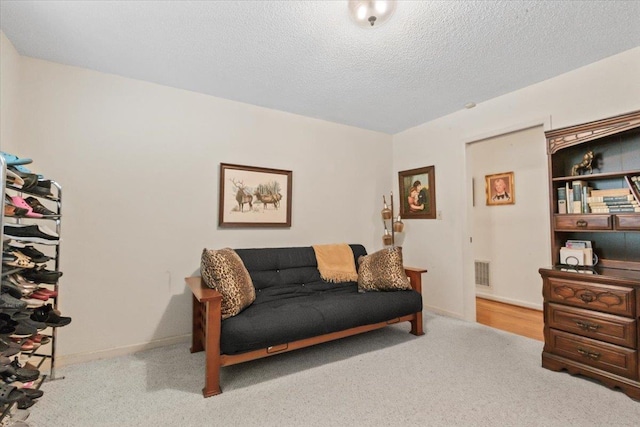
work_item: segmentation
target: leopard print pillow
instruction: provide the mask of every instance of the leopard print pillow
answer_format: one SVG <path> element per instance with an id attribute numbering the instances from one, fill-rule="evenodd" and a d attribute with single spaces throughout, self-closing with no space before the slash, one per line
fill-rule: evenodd
<path id="1" fill-rule="evenodd" d="M 392 247 L 383 249 L 375 253 L 364 256 L 360 256 L 358 260 L 359 267 L 358 276 L 358 289 L 361 291 L 383 291 L 410 290 L 411 286 L 403 266 L 402 251 L 402 247 Z"/>
<path id="2" fill-rule="evenodd" d="M 242 261 L 235 251 L 229 248 L 225 248 L 220 250 L 212 250 L 204 248 L 202 253 L 201 262 L 201 275 L 206 285 L 217 290 L 222 294 L 221 308 L 222 320 L 236 315 L 255 301 L 255 290 L 251 278 Z"/>

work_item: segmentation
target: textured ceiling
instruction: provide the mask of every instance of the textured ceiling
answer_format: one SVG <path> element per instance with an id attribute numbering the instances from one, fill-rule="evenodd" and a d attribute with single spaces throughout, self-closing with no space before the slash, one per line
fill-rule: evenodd
<path id="1" fill-rule="evenodd" d="M 0 1 L 0 27 L 21 54 L 29 56 L 213 95 L 224 98 L 393 134 L 458 110 L 471 101 L 478 103 L 566 72 L 640 45 L 640 1 L 401 1 L 390 21 L 376 29 L 364 29 L 355 25 L 348 16 L 346 1 Z"/>

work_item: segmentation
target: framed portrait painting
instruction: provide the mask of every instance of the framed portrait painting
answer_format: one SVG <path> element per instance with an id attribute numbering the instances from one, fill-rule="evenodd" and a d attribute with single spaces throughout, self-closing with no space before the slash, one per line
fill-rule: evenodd
<path id="1" fill-rule="evenodd" d="M 486 205 L 490 206 L 495 205 L 504 205 L 515 204 L 515 191 L 514 172 L 506 172 L 495 174 L 485 176 Z"/>
<path id="2" fill-rule="evenodd" d="M 429 166 L 421 168 L 403 171 L 399 172 L 400 202 L 400 215 L 402 219 L 436 219 L 435 166 Z"/>
<path id="3" fill-rule="evenodd" d="M 220 168 L 219 216 L 219 227 L 291 227 L 292 171 L 221 163 Z"/>

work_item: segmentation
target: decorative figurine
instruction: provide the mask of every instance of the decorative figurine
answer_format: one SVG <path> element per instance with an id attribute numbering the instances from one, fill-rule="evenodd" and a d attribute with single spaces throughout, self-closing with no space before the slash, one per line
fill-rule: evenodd
<path id="1" fill-rule="evenodd" d="M 575 176 L 579 175 L 578 171 L 582 170 L 587 171 L 587 169 L 591 175 L 592 171 L 592 162 L 594 158 L 594 153 L 590 150 L 583 156 L 583 160 L 579 163 L 572 166 L 571 176 Z"/>

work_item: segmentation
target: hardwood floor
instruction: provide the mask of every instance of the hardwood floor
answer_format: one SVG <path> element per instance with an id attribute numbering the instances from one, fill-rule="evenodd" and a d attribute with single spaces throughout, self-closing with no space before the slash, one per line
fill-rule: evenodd
<path id="1" fill-rule="evenodd" d="M 531 309 L 499 302 L 482 298 L 476 297 L 476 319 L 478 323 L 538 340 L 544 341 L 543 330 L 543 312 L 538 310 Z"/>

